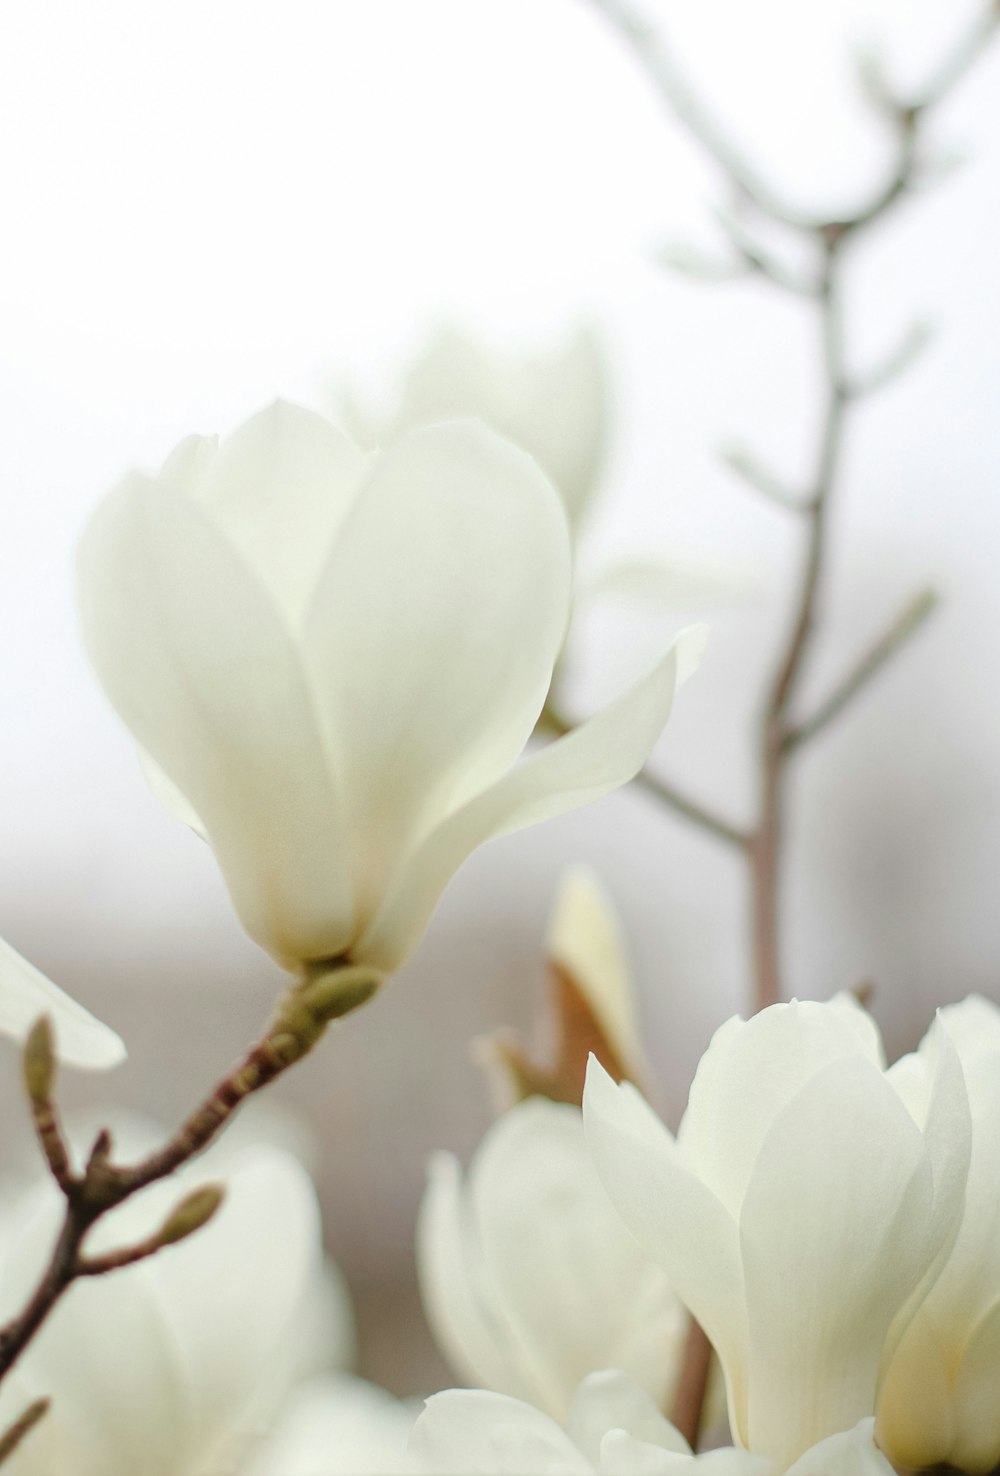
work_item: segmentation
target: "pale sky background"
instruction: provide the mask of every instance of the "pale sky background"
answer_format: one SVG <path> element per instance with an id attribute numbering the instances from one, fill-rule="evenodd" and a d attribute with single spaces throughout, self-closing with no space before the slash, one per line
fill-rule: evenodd
<path id="1" fill-rule="evenodd" d="M 0 79 L 0 368 L 6 427 L 1 438 L 0 669 L 4 695 L 0 933 L 127 1033 L 134 1058 L 116 1082 L 86 1085 L 170 1113 L 226 1061 L 263 1014 L 277 974 L 241 936 L 207 850 L 156 807 L 80 652 L 73 614 L 71 552 L 90 508 L 129 465 L 155 466 L 188 431 L 226 430 L 278 393 L 322 405 L 337 374 L 378 383 L 443 315 L 525 347 L 586 315 L 603 327 L 613 357 L 618 415 L 594 541 L 609 549 L 649 544 L 740 560 L 760 586 L 756 602 L 720 616 L 703 670 L 682 697 L 656 762 L 714 802 L 744 813 L 752 790 L 747 729 L 774 646 L 795 551 L 793 524 L 740 488 L 717 462 L 718 443 L 741 434 L 790 475 L 805 465 L 814 432 L 813 342 L 808 317 L 759 284 L 704 285 L 666 275 L 654 262 L 663 242 L 713 244 L 718 182 L 585 0 L 4 0 Z M 937 157 L 966 161 L 857 253 L 848 332 L 860 367 L 879 357 L 917 316 L 937 330 L 921 364 L 857 416 L 834 533 L 827 612 L 813 692 L 819 694 L 916 585 L 933 580 L 946 599 L 934 625 L 801 765 L 789 863 L 786 953 L 791 987 L 811 996 L 872 977 L 879 1014 L 896 1046 L 913 1042 L 935 1004 L 978 988 L 1000 1000 L 1000 496 L 1000 45 L 935 120 Z M 481 851 L 457 878 L 405 977 L 303 1074 L 302 1094 L 331 1117 L 331 1237 L 363 1278 L 402 1261 L 426 1150 L 475 1142 L 487 1112 L 462 1044 L 467 1035 L 524 1016 L 547 907 L 563 864 L 581 858 L 599 867 L 627 920 L 664 1104 L 676 1111 L 709 1031 L 743 1001 L 742 886 L 735 861 L 633 793 Z M 938 0 L 656 0 L 646 10 L 666 23 L 704 94 L 779 185 L 804 206 L 833 213 L 862 197 L 886 162 L 886 136 L 860 96 L 852 54 L 879 40 L 895 77 L 917 79 L 978 7 Z"/>

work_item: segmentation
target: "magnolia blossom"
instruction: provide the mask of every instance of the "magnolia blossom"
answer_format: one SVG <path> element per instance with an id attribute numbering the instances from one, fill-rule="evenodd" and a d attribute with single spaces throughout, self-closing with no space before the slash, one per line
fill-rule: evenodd
<path id="1" fill-rule="evenodd" d="M 60 1058 L 72 1066 L 88 1069 L 106 1069 L 121 1063 L 126 1053 L 124 1044 L 117 1034 L 103 1024 L 51 982 L 7 943 L 0 938 L 0 1031 L 21 1041 L 42 1014 L 48 1014 L 54 1024 L 55 1043 Z"/>
<path id="2" fill-rule="evenodd" d="M 614 1367 L 625 1371 L 661 1403 L 671 1397 L 682 1355 L 687 1319 L 665 1274 L 627 1231 L 612 1208 L 589 1159 L 580 1109 L 533 1097 L 503 1115 L 484 1137 L 464 1181 L 457 1160 L 450 1153 L 435 1156 L 419 1222 L 417 1246 L 421 1286 L 429 1322 L 454 1368 L 463 1377 L 488 1389 L 526 1400 L 559 1420 L 565 1418 L 580 1379 L 597 1369 Z"/>
<path id="3" fill-rule="evenodd" d="M 477 1391 L 449 1391 L 430 1398 L 410 1437 L 409 1450 L 418 1476 L 564 1476 L 701 1476 L 773 1476 L 774 1468 L 767 1460 L 730 1447 L 695 1456 L 679 1432 L 665 1419 L 649 1396 L 616 1371 L 592 1373 L 579 1387 L 564 1426 L 530 1405 L 504 1395 Z M 892 1476 L 892 1468 L 874 1447 L 870 1418 L 850 1432 L 832 1437 L 808 1452 L 792 1467 L 789 1476 Z"/>
<path id="4" fill-rule="evenodd" d="M 631 1085 L 617 1086 L 595 1062 L 588 1077 L 584 1109 L 595 1163 L 616 1207 L 647 1252 L 657 1258 L 714 1344 L 726 1376 L 731 1428 L 740 1444 L 786 1468 L 814 1444 L 874 1413 L 878 1377 L 954 1242 L 961 1221 L 970 1150 L 969 1107 L 961 1065 L 947 1032 L 937 1021 L 920 1056 L 885 1071 L 876 1026 L 856 1003 L 843 998 L 828 1004 L 797 1002 L 769 1008 L 747 1022 L 734 1017 L 717 1032 L 697 1071 L 679 1134 L 675 1140 Z"/>
<path id="5" fill-rule="evenodd" d="M 941 1011 L 941 1020 L 962 1061 L 972 1116 L 972 1153 L 965 1212 L 957 1239 L 943 1271 L 916 1312 L 890 1364 L 881 1392 L 878 1410 L 879 1440 L 895 1463 L 909 1468 L 946 1464 L 965 1471 L 991 1471 L 1000 1461 L 1000 1009 L 984 999 L 975 996 Z M 930 1043 L 925 1039 L 919 1055 L 927 1053 Z M 911 1070 L 920 1061 L 911 1057 Z"/>
<path id="6" fill-rule="evenodd" d="M 74 1286 L 30 1345 L 0 1390 L 0 1423 L 4 1429 L 38 1396 L 53 1396 L 52 1408 L 4 1468 L 12 1476 L 223 1476 L 236 1471 L 275 1418 L 294 1383 L 324 1363 L 348 1358 L 353 1337 L 345 1294 L 323 1261 L 318 1207 L 310 1178 L 295 1157 L 271 1146 L 233 1150 L 222 1144 L 168 1183 L 155 1186 L 109 1215 L 93 1232 L 87 1248 L 98 1251 L 139 1241 L 158 1226 L 186 1191 L 212 1177 L 225 1181 L 226 1200 L 210 1225 L 142 1263 Z M 47 1182 L 3 1215 L 4 1249 L 0 1266 L 0 1300 L 4 1317 L 21 1307 L 52 1244 L 59 1218 L 55 1192 Z"/>
<path id="7" fill-rule="evenodd" d="M 697 637 L 671 648 L 641 680 L 575 732 L 515 764 L 536 723 L 564 636 L 570 604 L 570 547 L 565 513 L 553 486 L 530 458 L 479 424 L 454 422 L 417 430 L 383 453 L 367 455 L 319 415 L 281 403 L 254 417 L 225 442 L 196 438 L 181 443 L 156 478 L 134 474 L 102 505 L 84 537 L 80 557 L 80 597 L 87 648 L 110 697 L 147 754 L 159 788 L 209 838 L 246 931 L 291 971 L 351 963 L 381 974 L 397 968 L 415 947 L 444 886 L 475 845 L 598 798 L 628 780 L 644 762 L 667 719 L 676 683 L 696 659 Z"/>
<path id="8" fill-rule="evenodd" d="M 366 445 L 389 444 L 408 430 L 460 415 L 478 418 L 534 456 L 561 494 L 571 526 L 577 528 L 593 498 L 605 453 L 609 415 L 609 374 L 601 341 L 594 330 L 582 325 L 550 351 L 528 355 L 501 351 L 481 343 L 457 327 L 440 328 L 402 378 L 396 404 L 378 408 L 365 403 L 354 388 L 345 389 L 339 407 L 349 428 Z"/>

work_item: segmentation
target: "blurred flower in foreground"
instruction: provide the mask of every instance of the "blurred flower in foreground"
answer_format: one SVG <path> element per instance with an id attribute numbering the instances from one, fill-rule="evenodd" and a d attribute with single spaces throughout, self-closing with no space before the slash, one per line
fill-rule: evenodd
<path id="1" fill-rule="evenodd" d="M 418 1265 L 425 1306 L 433 1331 L 457 1372 L 480 1386 L 525 1400 L 560 1420 L 565 1418 L 580 1379 L 595 1370 L 612 1367 L 625 1371 L 661 1403 L 671 1398 L 683 1352 L 687 1318 L 664 1273 L 621 1224 L 592 1166 L 585 1139 L 580 1108 L 533 1097 L 503 1115 L 485 1135 L 463 1183 L 460 1165 L 450 1153 L 435 1156 L 418 1228 Z"/>
<path id="2" fill-rule="evenodd" d="M 59 1057 L 69 1065 L 86 1069 L 107 1069 L 120 1063 L 126 1056 L 124 1043 L 116 1034 L 68 996 L 4 941 L 0 938 L 0 1032 L 22 1041 L 42 1014 L 49 1014 L 55 1027 L 55 1044 Z"/>
<path id="3" fill-rule="evenodd" d="M 736 1448 L 717 1449 L 695 1457 L 679 1432 L 664 1418 L 648 1395 L 619 1373 L 605 1371 L 592 1374 L 580 1385 L 564 1427 L 532 1406 L 506 1396 L 480 1391 L 449 1391 L 430 1398 L 409 1439 L 416 1471 L 430 1476 L 566 1476 L 682 1476 L 696 1465 L 704 1476 L 771 1476 L 771 1463 Z M 850 1432 L 834 1436 L 811 1450 L 790 1469 L 789 1476 L 892 1476 L 892 1469 L 874 1446 L 870 1418 Z"/>
<path id="4" fill-rule="evenodd" d="M 533 1094 L 581 1105 L 588 1058 L 592 1051 L 614 1078 L 642 1081 L 644 1066 L 635 996 L 619 924 L 612 905 L 596 873 L 584 866 L 575 866 L 564 872 L 551 916 L 545 948 L 548 971 L 554 1039 L 545 1062 L 534 1062 L 510 1032 L 500 1031 L 477 1042 L 477 1051 L 488 1073 L 502 1111 Z"/>
<path id="5" fill-rule="evenodd" d="M 602 343 L 593 328 L 581 326 L 550 352 L 531 355 L 506 352 L 484 345 L 456 327 L 441 327 L 401 380 L 396 405 L 373 408 L 350 385 L 339 396 L 338 416 L 363 445 L 389 445 L 406 432 L 437 421 L 466 416 L 479 419 L 533 456 L 560 492 L 572 530 L 576 531 L 594 496 L 605 453 L 610 415 L 608 369 Z"/>
<path id="6" fill-rule="evenodd" d="M 697 1071 L 676 1141 L 631 1085 L 617 1086 L 598 1064 L 588 1074 L 584 1116 L 598 1171 L 626 1224 L 663 1267 L 713 1343 L 726 1375 L 731 1427 L 740 1444 L 787 1467 L 814 1444 L 874 1413 L 879 1374 L 954 1242 L 962 1215 L 970 1149 L 969 1107 L 960 1061 L 945 1029 L 936 1021 L 921 1055 L 885 1071 L 876 1027 L 861 1007 L 845 997 L 827 1004 L 797 1002 L 771 1007 L 746 1022 L 735 1017 L 717 1031 Z"/>
<path id="7" fill-rule="evenodd" d="M 941 1010 L 941 1019 L 959 1055 L 965 1075 L 972 1115 L 972 1153 L 965 1212 L 957 1239 L 944 1268 L 907 1329 L 889 1368 L 881 1391 L 878 1412 L 878 1438 L 895 1464 L 910 1467 L 947 1465 L 963 1471 L 991 1471 L 1000 1461 L 1000 1106 L 1000 1009 L 979 996 Z M 911 1071 L 919 1058 L 910 1058 Z"/>
<path id="8" fill-rule="evenodd" d="M 252 1147 L 233 1153 L 222 1143 L 196 1164 L 109 1215 L 93 1233 L 93 1252 L 138 1242 L 163 1220 L 185 1191 L 212 1175 L 225 1181 L 226 1199 L 211 1225 L 140 1264 L 74 1285 L 2 1386 L 0 1421 L 5 1429 L 33 1398 L 52 1395 L 52 1407 L 4 1468 L 12 1476 L 222 1476 L 240 1469 L 242 1461 L 274 1420 L 294 1383 L 334 1357 L 344 1361 L 352 1351 L 352 1329 L 345 1295 L 322 1260 L 319 1218 L 312 1182 L 296 1158 L 276 1148 Z M 21 1305 L 47 1254 L 59 1216 L 55 1192 L 48 1182 L 5 1213 L 0 1297 L 5 1314 Z"/>
<path id="9" fill-rule="evenodd" d="M 445 884 L 477 844 L 595 800 L 630 779 L 643 764 L 668 717 L 675 686 L 697 659 L 699 633 L 677 642 L 639 682 L 576 731 L 515 765 L 538 719 L 566 627 L 570 601 L 570 549 L 563 504 L 529 457 L 480 425 L 455 421 L 418 430 L 371 458 L 320 416 L 281 403 L 253 418 L 225 442 L 195 437 L 180 444 L 156 478 L 133 474 L 97 511 L 80 548 L 80 600 L 89 653 L 112 700 L 159 772 L 159 788 L 209 838 L 246 930 L 286 968 L 308 974 L 347 964 L 381 974 L 397 968 L 415 947 Z"/>
<path id="10" fill-rule="evenodd" d="M 408 1438 L 420 1408 L 419 1401 L 399 1401 L 380 1388 L 354 1376 L 319 1377 L 302 1386 L 293 1396 L 276 1432 L 249 1469 L 248 1476 L 406 1476 L 417 1469 L 407 1452 Z"/>

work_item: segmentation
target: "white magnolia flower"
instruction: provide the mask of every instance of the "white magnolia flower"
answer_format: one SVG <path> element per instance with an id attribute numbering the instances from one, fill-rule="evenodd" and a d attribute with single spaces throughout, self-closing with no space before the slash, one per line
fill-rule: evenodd
<path id="1" fill-rule="evenodd" d="M 939 1012 L 963 1066 L 972 1116 L 972 1153 L 964 1215 L 958 1237 L 942 1273 L 915 1314 L 888 1369 L 879 1399 L 878 1422 L 879 1440 L 895 1463 L 912 1468 L 946 1464 L 964 1471 L 991 1471 L 1000 1461 L 1000 1009 L 983 998 L 975 996 Z M 910 1058 L 912 1070 L 921 1058 Z M 930 1048 L 925 1039 L 920 1056 Z"/>
<path id="2" fill-rule="evenodd" d="M 646 1393 L 616 1371 L 591 1373 L 578 1390 L 564 1427 L 535 1407 L 503 1395 L 481 1391 L 453 1390 L 431 1397 L 414 1428 L 409 1448 L 418 1476 L 603 1476 L 769 1476 L 774 1476 L 774 1467 L 764 1459 L 734 1448 L 718 1449 L 696 1456 Z M 824 1441 L 793 1466 L 788 1476 L 892 1476 L 892 1469 L 874 1446 L 871 1418 L 853 1430 Z"/>
<path id="3" fill-rule="evenodd" d="M 396 404 L 378 408 L 365 403 L 353 387 L 343 390 L 339 406 L 349 429 L 367 446 L 390 444 L 406 432 L 436 421 L 467 416 L 479 419 L 532 455 L 560 491 L 571 526 L 576 529 L 592 500 L 605 456 L 609 418 L 609 375 L 601 341 L 593 329 L 581 325 L 548 353 L 520 354 L 488 347 L 457 327 L 441 327 L 402 378 Z"/>
<path id="4" fill-rule="evenodd" d="M 212 1222 L 186 1240 L 135 1266 L 74 1285 L 1 1386 L 0 1423 L 4 1429 L 35 1397 L 51 1396 L 52 1408 L 4 1468 L 15 1476 L 235 1476 L 261 1435 L 271 1428 L 293 1384 L 332 1357 L 348 1358 L 353 1337 L 345 1294 L 323 1263 L 319 1214 L 312 1183 L 297 1159 L 279 1149 L 254 1147 L 231 1152 L 224 1143 L 168 1183 L 155 1186 L 107 1217 L 93 1232 L 91 1250 L 101 1251 L 136 1242 L 156 1228 L 188 1189 L 217 1177 L 226 1185 L 226 1199 Z M 4 1316 L 20 1308 L 51 1247 L 59 1219 L 55 1193 L 47 1182 L 5 1218 L 0 1293 Z"/>
<path id="5" fill-rule="evenodd" d="M 688 1320 L 664 1273 L 626 1230 L 610 1204 L 591 1163 L 579 1108 L 533 1097 L 503 1115 L 484 1136 L 465 1179 L 451 1154 L 436 1155 L 419 1221 L 417 1247 L 421 1285 L 427 1316 L 442 1348 L 461 1377 L 489 1389 L 526 1400 L 560 1420 L 564 1419 L 581 1378 L 599 1368 L 623 1369 L 659 1402 L 670 1401 L 683 1351 Z"/>
<path id="6" fill-rule="evenodd" d="M 22 1042 L 41 1015 L 47 1014 L 53 1022 L 56 1049 L 60 1059 L 73 1066 L 86 1069 L 103 1070 L 117 1065 L 125 1058 L 126 1050 L 120 1037 L 62 991 L 4 941 L 0 938 L 0 1032 Z"/>
<path id="7" fill-rule="evenodd" d="M 276 1432 L 251 1467 L 247 1476 L 411 1476 L 416 1467 L 406 1448 L 419 1409 L 419 1401 L 399 1401 L 379 1387 L 349 1375 L 319 1377 L 303 1385 L 293 1396 Z"/>
<path id="8" fill-rule="evenodd" d="M 90 654 L 108 693 L 183 811 L 210 839 L 246 931 L 292 971 L 337 960 L 388 973 L 412 952 L 447 881 L 476 845 L 600 797 L 628 780 L 646 759 L 667 718 L 676 682 L 693 665 L 698 639 L 677 645 L 637 684 L 575 732 L 515 764 L 538 719 L 566 627 L 570 598 L 570 549 L 565 514 L 550 483 L 529 458 L 479 424 L 455 422 L 416 431 L 382 454 L 367 456 L 321 416 L 278 404 L 253 418 L 225 442 L 196 438 L 182 443 L 156 478 L 133 475 L 102 505 L 85 535 L 79 560 L 83 623 Z"/>
<path id="9" fill-rule="evenodd" d="M 617 1087 L 595 1062 L 588 1077 L 584 1115 L 598 1170 L 625 1223 L 664 1269 L 711 1339 L 725 1371 L 732 1431 L 742 1445 L 787 1467 L 814 1444 L 874 1412 L 878 1375 L 955 1240 L 962 1213 L 970 1147 L 969 1107 L 959 1057 L 939 1021 L 932 1029 L 922 1059 L 885 1070 L 875 1025 L 859 1006 L 845 998 L 826 1004 L 800 1002 L 771 1007 L 748 1021 L 733 1018 L 718 1031 L 700 1064 L 676 1141 L 632 1086 Z"/>

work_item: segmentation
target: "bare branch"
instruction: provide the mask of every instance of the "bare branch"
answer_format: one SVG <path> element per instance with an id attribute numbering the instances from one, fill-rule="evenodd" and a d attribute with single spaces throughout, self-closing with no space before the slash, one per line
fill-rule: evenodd
<path id="1" fill-rule="evenodd" d="M 809 507 L 807 500 L 787 487 L 779 478 L 768 469 L 752 450 L 738 443 L 733 443 L 720 449 L 720 456 L 725 465 L 754 490 L 783 509 L 797 513 L 808 513 Z"/>
<path id="2" fill-rule="evenodd" d="M 783 745 L 786 753 L 798 749 L 820 733 L 857 697 L 908 642 L 921 627 L 936 607 L 938 600 L 937 592 L 925 588 L 908 601 L 886 631 L 869 649 L 841 682 L 809 718 L 789 729 L 784 736 Z"/>

